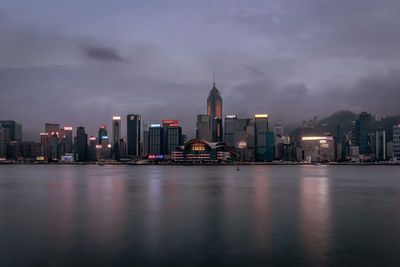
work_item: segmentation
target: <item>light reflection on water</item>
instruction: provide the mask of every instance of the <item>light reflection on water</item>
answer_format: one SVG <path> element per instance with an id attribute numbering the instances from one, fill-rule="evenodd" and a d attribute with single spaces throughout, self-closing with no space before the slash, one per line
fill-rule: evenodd
<path id="1" fill-rule="evenodd" d="M 240 172 L 233 166 L 206 167 L 168 166 L 0 166 L 0 257 L 6 266 L 27 266 L 34 263 L 38 266 L 133 266 L 250 266 L 281 265 L 285 266 L 364 265 L 395 265 L 400 262 L 398 252 L 400 245 L 400 218 L 398 214 L 400 199 L 400 167 L 314 166 L 242 166 Z"/>

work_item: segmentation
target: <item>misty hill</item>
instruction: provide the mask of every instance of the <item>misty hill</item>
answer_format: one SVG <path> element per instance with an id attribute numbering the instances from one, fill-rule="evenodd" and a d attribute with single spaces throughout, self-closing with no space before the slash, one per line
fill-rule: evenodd
<path id="1" fill-rule="evenodd" d="M 300 127 L 295 129 L 291 132 L 291 136 L 297 137 L 303 135 L 326 135 L 337 136 L 337 126 L 340 125 L 340 133 L 348 132 L 351 128 L 351 123 L 357 119 L 358 115 L 350 111 L 338 111 L 333 114 L 319 121 L 314 128 L 306 128 Z"/>
<path id="2" fill-rule="evenodd" d="M 350 131 L 352 122 L 358 119 L 358 114 L 354 113 L 350 111 L 338 111 L 333 114 L 319 121 L 314 128 L 307 128 L 299 127 L 295 129 L 291 132 L 291 136 L 296 137 L 303 135 L 324 135 L 337 136 L 337 126 L 340 125 L 340 135 L 341 135 Z M 387 141 L 392 141 L 392 133 L 393 125 L 400 124 L 400 115 L 396 115 L 394 116 L 388 116 L 383 118 L 378 121 L 373 118 L 372 121 L 371 130 L 375 131 L 379 129 L 382 129 L 386 131 L 386 135 Z"/>

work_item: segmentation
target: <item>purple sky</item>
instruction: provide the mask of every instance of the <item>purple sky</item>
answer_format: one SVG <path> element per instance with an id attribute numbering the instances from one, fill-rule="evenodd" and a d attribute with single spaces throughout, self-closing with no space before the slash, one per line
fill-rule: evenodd
<path id="1" fill-rule="evenodd" d="M 57 122 L 62 125 L 85 126 L 90 135 L 96 135 L 98 125 L 105 124 L 110 127 L 112 115 L 122 115 L 124 127 L 127 113 L 141 114 L 144 121 L 155 124 L 163 119 L 179 119 L 189 137 L 194 133 L 196 114 L 206 113 L 206 98 L 211 87 L 213 71 L 217 76 L 217 87 L 223 95 L 223 114 L 234 113 L 244 118 L 259 112 L 268 112 L 272 121 L 282 121 L 286 123 L 298 123 L 315 115 L 322 117 L 340 109 L 351 110 L 355 112 L 366 111 L 383 115 L 400 113 L 399 99 L 400 95 L 400 0 L 298 0 L 252 1 L 204 0 L 164 1 L 54 0 L 42 1 L 2 0 L 0 4 L 0 119 L 10 119 L 24 122 L 24 140 L 37 140 L 45 122 Z"/>

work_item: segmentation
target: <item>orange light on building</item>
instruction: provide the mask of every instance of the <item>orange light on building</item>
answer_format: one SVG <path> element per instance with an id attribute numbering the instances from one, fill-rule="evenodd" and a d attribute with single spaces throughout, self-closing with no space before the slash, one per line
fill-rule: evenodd
<path id="1" fill-rule="evenodd" d="M 194 143 L 192 146 L 192 151 L 205 151 L 205 144 L 201 143 Z"/>
<path id="2" fill-rule="evenodd" d="M 113 120 L 121 120 L 120 116 L 113 116 Z"/>
<path id="3" fill-rule="evenodd" d="M 90 141 L 94 141 L 98 139 L 95 137 L 90 137 L 89 139 Z"/>
<path id="4" fill-rule="evenodd" d="M 178 127 L 180 125 L 178 124 L 171 124 L 168 126 L 173 127 Z"/>
<path id="5" fill-rule="evenodd" d="M 255 114 L 255 118 L 268 118 L 268 114 Z"/>
<path id="6" fill-rule="evenodd" d="M 106 129 L 106 126 L 101 126 L 98 128 L 102 129 Z"/>
<path id="7" fill-rule="evenodd" d="M 73 127 L 64 127 L 64 130 L 67 131 L 72 131 L 73 129 Z"/>
<path id="8" fill-rule="evenodd" d="M 179 124 L 178 120 L 163 120 L 162 123 L 165 124 L 177 124 L 178 125 Z"/>

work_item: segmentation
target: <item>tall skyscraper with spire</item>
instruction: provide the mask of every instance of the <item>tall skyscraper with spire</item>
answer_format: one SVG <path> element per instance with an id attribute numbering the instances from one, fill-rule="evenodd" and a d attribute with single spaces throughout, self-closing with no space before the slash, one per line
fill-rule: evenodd
<path id="1" fill-rule="evenodd" d="M 216 87 L 215 78 L 215 72 L 214 74 L 213 86 L 212 88 L 207 99 L 207 114 L 210 118 L 211 126 L 212 142 L 218 142 L 222 141 L 222 98 L 220 94 L 220 93 Z"/>

